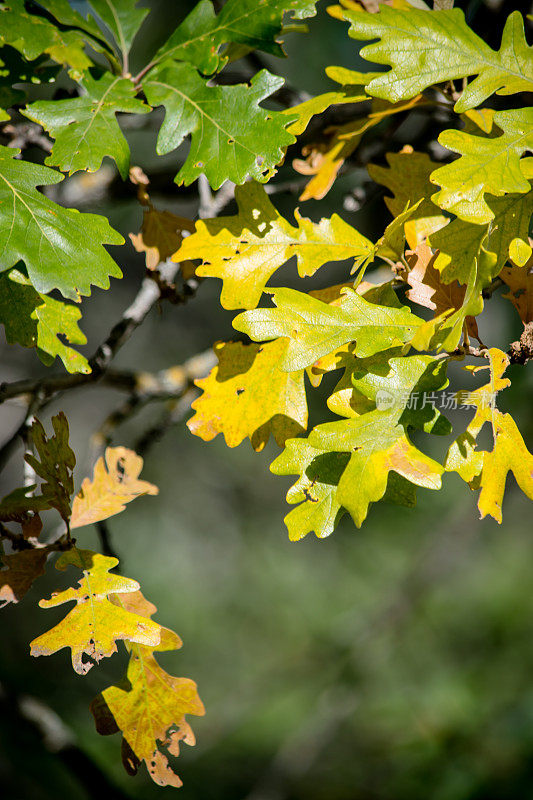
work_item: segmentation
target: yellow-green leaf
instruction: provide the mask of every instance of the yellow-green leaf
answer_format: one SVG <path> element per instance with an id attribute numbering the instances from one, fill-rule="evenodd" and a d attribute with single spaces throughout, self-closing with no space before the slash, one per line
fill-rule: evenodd
<path id="1" fill-rule="evenodd" d="M 66 647 L 71 650 L 73 668 L 79 674 L 86 674 L 95 663 L 117 651 L 116 640 L 124 640 L 154 647 L 161 641 L 161 626 L 146 618 L 116 605 L 110 601 L 109 595 L 136 592 L 140 587 L 136 581 L 108 572 L 118 564 L 118 559 L 104 556 L 90 551 L 73 548 L 60 555 L 55 567 L 63 572 L 69 565 L 83 570 L 83 576 L 77 587 L 56 593 L 48 600 L 41 600 L 39 604 L 42 608 L 49 608 L 73 601 L 77 604 L 54 628 L 31 641 L 31 654 L 35 656 L 50 655 Z M 84 660 L 84 656 L 88 656 L 90 660 Z"/>
<path id="2" fill-rule="evenodd" d="M 202 277 L 214 277 L 222 279 L 221 305 L 228 309 L 244 308 L 251 309 L 257 305 L 268 281 L 273 273 L 293 256 L 297 258 L 298 270 L 301 277 L 312 275 L 326 262 L 353 258 L 358 266 L 372 258 L 375 245 L 335 214 L 329 219 L 323 219 L 317 224 L 296 214 L 296 226 L 292 225 L 280 215 L 270 201 L 261 184 L 249 183 L 236 189 L 236 197 L 239 207 L 239 214 L 232 217 L 223 217 L 212 220 L 201 220 L 196 223 L 196 232 L 184 240 L 173 260 L 203 259 L 196 273 Z"/>

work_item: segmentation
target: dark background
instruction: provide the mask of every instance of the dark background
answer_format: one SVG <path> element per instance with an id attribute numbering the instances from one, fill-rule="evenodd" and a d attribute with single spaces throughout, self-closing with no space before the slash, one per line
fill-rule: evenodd
<path id="1" fill-rule="evenodd" d="M 159 606 L 158 620 L 180 632 L 184 649 L 160 658 L 165 669 L 196 680 L 208 715 L 190 720 L 199 740 L 196 748 L 183 747 L 178 770 L 183 779 L 182 800 L 496 800 L 533 798 L 533 535 L 530 504 L 509 478 L 502 525 L 478 518 L 476 498 L 455 474 L 446 477 L 443 492 L 420 492 L 417 510 L 377 505 L 360 532 L 346 518 L 329 539 L 289 543 L 283 523 L 284 494 L 291 481 L 270 475 L 268 465 L 278 451 L 272 444 L 256 455 L 247 442 L 230 451 L 221 437 L 206 445 L 180 424 L 150 450 L 143 475 L 161 488 L 159 498 L 142 498 L 108 525 L 125 574 L 139 580 L 146 596 Z M 158 789 L 143 772 L 133 780 L 121 769 L 119 737 L 98 737 L 87 704 L 125 669 L 125 652 L 106 660 L 82 679 L 73 673 L 67 650 L 48 658 L 30 659 L 28 642 L 63 616 L 64 609 L 41 611 L 36 602 L 58 586 L 58 576 L 49 573 L 18 606 L 1 610 L 0 652 L 0 794 L 9 800 L 115 797 L 147 800 L 170 796 L 171 789 Z M 232 338 L 231 315 L 219 308 L 219 283 L 207 281 L 189 306 L 157 308 L 118 356 L 117 366 L 155 370 L 178 364 L 218 339 Z M 322 1 L 318 17 L 308 20 L 309 34 L 287 37 L 288 60 L 260 57 L 297 88 L 314 94 L 333 88 L 323 71 L 329 63 L 359 69 L 358 43 L 346 37 L 346 25 L 329 18 Z M 198 209 L 195 186 L 183 191 L 172 183 L 182 152 L 159 159 L 155 154 L 156 113 L 127 128 L 133 163 L 140 164 L 152 179 L 156 206 L 194 217 Z M 129 244 L 114 253 L 126 276 L 107 292 L 96 290 L 83 304 L 89 356 L 135 295 L 144 272 L 144 261 Z M 91 470 L 91 434 L 123 399 L 116 391 L 95 387 L 66 394 L 44 417 L 61 407 L 70 418 L 78 481 Z M 104 177 L 112 167 L 108 161 L 101 183 L 81 184 L 75 175 L 59 201 L 84 200 L 83 210 L 105 213 L 122 233 L 137 232 L 142 215 L 132 190 Z M 345 199 L 367 180 L 364 170 L 353 163 L 322 202 L 306 202 L 303 213 L 316 219 L 335 211 L 370 236 L 390 220 L 379 192 L 361 212 Z M 157 0 L 134 55 L 139 66 L 194 4 Z M 520 334 L 521 322 L 509 303 L 494 296 L 480 326 L 485 343 L 504 348 Z M 472 26 L 497 49 L 506 14 L 529 4 L 473 1 L 461 3 Z M 515 367 L 508 372 L 514 384 L 501 398 L 501 409 L 512 412 L 532 447 L 531 368 Z M 13 380 L 45 371 L 33 352 L 2 345 L 2 380 Z M 163 411 L 156 403 L 118 430 L 114 444 L 132 445 Z M 47 743 L 27 717 L 44 713 L 39 700 L 58 715 L 64 727 Z M 399 128 L 387 146 L 394 152 L 421 135 L 422 123 L 416 119 Z M 12 401 L 1 408 L 1 433 L 6 439 L 22 416 L 22 406 Z M 3 492 L 21 483 L 21 452 L 17 452 L 3 478 Z M 314 284 L 324 286 L 344 278 L 339 265 L 321 269 Z M 273 200 L 288 215 L 298 203 L 295 192 L 280 192 Z M 88 527 L 79 532 L 79 544 L 99 548 L 96 532 Z M 275 181 L 298 180 L 288 158 Z M 247 77 L 245 61 L 229 68 L 230 81 Z M 313 422 L 320 419 L 325 397 L 317 392 L 312 407 Z M 287 267 L 272 282 L 296 281 L 295 268 Z M 456 432 L 465 428 L 471 415 L 464 411 L 455 414 Z M 57 754 L 52 749 L 64 733 L 72 743 Z M 443 457 L 449 438 L 435 443 L 434 455 Z"/>

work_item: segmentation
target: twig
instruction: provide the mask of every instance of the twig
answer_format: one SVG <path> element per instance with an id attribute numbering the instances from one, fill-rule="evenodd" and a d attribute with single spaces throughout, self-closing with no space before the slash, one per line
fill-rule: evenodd
<path id="1" fill-rule="evenodd" d="M 194 385 L 194 381 L 208 374 L 217 361 L 212 348 L 190 358 L 182 366 L 174 366 L 156 373 L 118 373 L 120 386 L 115 388 L 125 388 L 130 391 L 130 396 L 106 418 L 101 426 L 92 439 L 93 461 L 111 442 L 116 428 L 130 419 L 148 404 L 155 401 L 178 400 Z"/>
<path id="2" fill-rule="evenodd" d="M 216 217 L 233 198 L 235 189 L 235 184 L 229 180 L 225 182 L 216 194 L 212 193 L 206 177 L 203 173 L 199 178 L 198 183 L 200 201 L 198 215 L 200 219 L 204 219 Z"/>
<path id="3" fill-rule="evenodd" d="M 181 422 L 190 410 L 191 404 L 199 393 L 194 389 L 190 389 L 178 400 L 173 402 L 165 413 L 158 422 L 147 430 L 136 442 L 134 446 L 135 451 L 144 458 L 153 445 L 162 439 L 162 438 L 171 427 Z"/>
<path id="4" fill-rule="evenodd" d="M 4 126 L 2 132 L 12 137 L 8 143 L 8 147 L 23 150 L 30 144 L 38 146 L 46 152 L 50 153 L 52 149 L 52 142 L 43 132 L 42 126 L 32 123 L 20 123 L 18 124 L 9 124 Z"/>

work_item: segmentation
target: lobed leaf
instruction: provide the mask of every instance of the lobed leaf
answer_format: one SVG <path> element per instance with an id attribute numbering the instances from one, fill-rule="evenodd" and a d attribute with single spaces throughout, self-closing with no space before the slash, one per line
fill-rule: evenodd
<path id="1" fill-rule="evenodd" d="M 36 190 L 36 186 L 58 183 L 64 178 L 56 170 L 14 159 L 19 150 L 0 146 L 0 252 L 3 270 L 9 269 L 20 260 L 24 260 L 30 280 L 36 290 L 44 294 L 57 287 L 66 298 L 77 299 L 80 294 L 90 294 L 91 284 L 104 288 L 109 287 L 109 276 L 121 277 L 121 271 L 103 247 L 104 244 L 123 244 L 123 237 L 112 229 L 105 217 L 63 208 Z"/>
<path id="2" fill-rule="evenodd" d="M 441 272 L 443 281 L 447 283 L 456 280 L 466 284 L 470 279 L 473 264 L 479 256 L 482 245 L 495 256 L 494 270 L 486 277 L 489 281 L 499 273 L 507 260 L 510 245 L 516 237 L 527 238 L 530 221 L 533 211 L 533 191 L 526 194 L 508 194 L 502 197 L 490 197 L 490 207 L 493 214 L 492 222 L 482 226 L 457 218 L 451 221 L 446 227 L 430 235 L 431 246 L 440 252 L 434 266 Z"/>
<path id="3" fill-rule="evenodd" d="M 383 3 L 377 15 L 347 9 L 342 13 L 351 24 L 349 35 L 357 40 L 381 39 L 376 43 L 366 46 L 360 52 L 362 57 L 375 63 L 390 65 L 392 69 L 371 80 L 366 88 L 369 94 L 394 102 L 412 97 L 430 86 L 450 80 L 475 76 L 455 104 L 455 112 L 462 112 L 479 105 L 494 93 L 507 95 L 533 89 L 533 50 L 526 42 L 522 15 L 517 11 L 512 12 L 505 23 L 500 51 L 494 51 L 468 27 L 461 9 L 434 11 L 427 10 L 391 8 Z"/>
<path id="4" fill-rule="evenodd" d="M 77 307 L 36 292 L 27 278 L 15 268 L 0 276 L 0 322 L 4 325 L 6 338 L 9 344 L 18 343 L 25 347 L 36 347 L 39 356 L 45 363 L 49 363 L 59 356 L 68 372 L 90 373 L 90 369 L 87 359 L 68 344 L 85 344 L 87 340 L 77 324 L 82 314 Z"/>
<path id="5" fill-rule="evenodd" d="M 307 406 L 303 371 L 287 372 L 280 370 L 279 364 L 287 350 L 288 340 L 279 339 L 263 345 L 250 344 L 246 345 L 240 342 L 218 342 L 214 347 L 219 363 L 206 378 L 194 381 L 202 391 L 201 396 L 191 404 L 196 413 L 187 423 L 189 431 L 206 441 L 210 441 L 223 432 L 227 446 L 235 447 L 248 437 L 256 451 L 263 450 L 271 432 L 279 446 L 284 446 L 285 440 L 302 432 L 307 426 Z"/>
<path id="6" fill-rule="evenodd" d="M 221 54 L 220 49 L 224 44 L 237 43 L 251 50 L 258 49 L 276 56 L 284 55 L 279 37 L 283 29 L 283 19 L 285 14 L 292 14 L 292 18 L 298 20 L 315 15 L 316 0 L 227 0 L 217 16 L 211 0 L 200 0 L 190 13 L 156 54 L 155 63 L 171 58 L 181 61 L 188 61 L 205 74 L 210 74 L 222 68 L 227 60 L 227 52 Z"/>
<path id="7" fill-rule="evenodd" d="M 156 148 L 160 156 L 175 150 L 187 135 L 191 133 L 191 149 L 175 179 L 178 185 L 189 185 L 202 174 L 206 175 L 212 187 L 218 189 L 227 179 L 241 185 L 248 176 L 263 182 L 273 173 L 273 168 L 282 160 L 284 148 L 294 142 L 294 136 L 284 130 L 291 120 L 286 114 L 261 108 L 259 103 L 281 87 L 283 80 L 263 69 L 254 76 L 249 85 L 209 86 L 191 64 L 166 61 L 150 71 L 142 85 L 151 106 L 164 106 L 166 114 L 158 136 Z"/>
<path id="8" fill-rule="evenodd" d="M 39 101 L 31 104 L 21 113 L 40 125 L 56 140 L 51 153 L 44 162 L 48 165 L 58 167 L 63 171 L 71 174 L 80 170 L 95 172 L 100 166 L 104 157 L 108 156 L 115 161 L 123 179 L 127 179 L 130 160 L 129 146 L 116 119 L 117 112 L 148 113 L 151 109 L 135 97 L 135 89 L 131 81 L 105 72 L 97 81 L 89 75 L 79 81 L 84 94 L 74 99 Z"/>
<path id="9" fill-rule="evenodd" d="M 43 425 L 38 419 L 34 419 L 31 426 L 30 435 L 32 445 L 37 454 L 28 453 L 23 457 L 43 481 L 41 487 L 42 497 L 48 502 L 49 506 L 56 509 L 66 523 L 71 515 L 70 498 L 73 492 L 73 480 L 72 475 L 76 462 L 75 456 L 69 445 L 69 429 L 68 420 L 62 411 L 52 417 L 52 424 L 54 433 L 51 437 L 47 437 Z"/>
<path id="10" fill-rule="evenodd" d="M 123 736 L 123 762 L 128 774 L 136 774 L 139 762 L 144 761 L 152 780 L 160 786 L 181 786 L 182 782 L 168 763 L 168 758 L 160 747 L 166 747 L 171 755 L 178 756 L 180 740 L 190 745 L 195 745 L 194 733 L 185 719 L 186 714 L 202 715 L 206 712 L 198 695 L 196 684 L 190 679 L 173 677 L 160 667 L 155 657 L 154 652 L 174 650 L 181 647 L 181 640 L 174 631 L 160 627 L 160 642 L 154 647 L 130 642 L 127 646 L 131 653 L 126 674 L 121 682 L 106 689 L 90 704 L 98 732 L 105 735 L 121 731 Z M 112 602 L 127 612 L 149 619 L 157 609 L 138 592 L 112 596 Z"/>
<path id="11" fill-rule="evenodd" d="M 54 628 L 31 641 L 31 656 L 50 655 L 65 647 L 70 648 L 73 668 L 79 674 L 86 674 L 95 663 L 117 651 L 116 641 L 124 640 L 154 647 L 162 640 L 160 626 L 140 615 L 112 603 L 108 596 L 138 591 L 139 585 L 136 581 L 108 572 L 118 564 L 118 559 L 104 556 L 90 551 L 74 548 L 60 555 L 56 563 L 56 569 L 63 571 L 69 566 L 75 566 L 83 571 L 83 576 L 77 587 L 53 594 L 49 600 L 40 600 L 39 605 L 43 608 L 51 608 L 73 600 L 77 604 Z M 82 660 L 86 654 L 91 660 Z"/>
<path id="12" fill-rule="evenodd" d="M 45 53 L 57 63 L 73 68 L 76 72 L 80 73 L 87 70 L 93 63 L 84 51 L 85 39 L 84 35 L 78 30 L 62 30 L 43 17 L 28 13 L 25 9 L 24 0 L 4 0 L 0 6 L 0 47 L 6 44 L 15 48 L 31 61 Z"/>
<path id="13" fill-rule="evenodd" d="M 464 220 L 480 224 L 488 223 L 494 219 L 494 212 L 485 199 L 486 193 L 499 197 L 512 193 L 530 192 L 530 184 L 521 168 L 520 158 L 525 152 L 533 150 L 533 108 L 524 108 L 494 113 L 494 121 L 503 132 L 501 136 L 487 138 L 471 135 L 463 131 L 446 130 L 439 137 L 439 143 L 462 156 L 458 159 L 435 170 L 431 176 L 431 181 L 443 188 L 431 197 L 437 205 Z"/>
<path id="14" fill-rule="evenodd" d="M 93 479 L 85 478 L 79 492 L 74 499 L 72 506 L 72 514 L 69 528 L 74 529 L 106 519 L 124 510 L 127 503 L 144 494 L 154 495 L 158 494 L 158 488 L 149 482 L 138 479 L 144 460 L 133 451 L 123 447 L 107 447 L 105 453 L 105 457 L 100 457 L 95 464 Z"/>
<path id="15" fill-rule="evenodd" d="M 202 258 L 202 263 L 195 272 L 202 277 L 214 277 L 222 279 L 221 305 L 228 309 L 244 308 L 251 309 L 257 305 L 268 281 L 274 272 L 292 257 L 296 256 L 299 275 L 303 277 L 312 275 L 326 262 L 354 258 L 357 267 L 373 258 L 374 245 L 365 237 L 345 222 L 337 214 L 316 224 L 296 213 L 296 226 L 292 225 L 281 216 L 270 201 L 263 187 L 252 182 L 237 188 L 235 194 L 239 209 L 238 215 L 197 221 L 195 233 L 184 240 L 180 249 L 172 258 L 177 261 Z"/>
<path id="16" fill-rule="evenodd" d="M 255 341 L 265 341 L 280 337 L 288 337 L 289 343 L 286 354 L 280 361 L 280 368 L 287 371 L 294 371 L 311 365 L 323 356 L 333 352 L 349 342 L 355 342 L 354 352 L 361 357 L 369 356 L 396 343 L 409 341 L 423 321 L 409 311 L 406 307 L 392 308 L 371 303 L 350 289 L 343 289 L 343 298 L 338 306 L 332 306 L 315 298 L 292 289 L 282 288 L 268 290 L 277 308 L 262 308 L 242 313 L 233 320 L 233 327 L 237 330 L 246 333 Z"/>

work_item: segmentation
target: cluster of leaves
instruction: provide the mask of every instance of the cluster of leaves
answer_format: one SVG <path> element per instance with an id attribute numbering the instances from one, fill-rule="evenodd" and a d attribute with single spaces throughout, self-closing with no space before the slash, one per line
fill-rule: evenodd
<path id="1" fill-rule="evenodd" d="M 35 656 L 50 655 L 64 648 L 70 648 L 73 669 L 82 676 L 102 659 L 117 653 L 117 641 L 123 641 L 129 653 L 127 672 L 122 682 L 106 688 L 91 705 L 98 732 L 105 734 L 121 731 L 123 738 L 122 754 L 125 768 L 133 775 L 144 761 L 153 780 L 160 785 L 180 786 L 181 782 L 169 763 L 167 753 L 178 756 L 180 740 L 194 745 L 194 734 L 185 719 L 186 714 L 203 715 L 204 709 L 193 681 L 168 675 L 157 662 L 154 653 L 181 648 L 181 641 L 177 634 L 151 620 L 156 608 L 142 596 L 138 582 L 112 572 L 118 566 L 118 559 L 77 547 L 70 531 L 108 518 L 124 510 L 127 503 L 140 496 L 157 494 L 157 487 L 139 478 L 143 461 L 134 452 L 123 447 L 110 447 L 96 463 L 93 478 L 85 478 L 78 493 L 71 500 L 74 490 L 72 472 L 75 466 L 75 456 L 69 445 L 69 429 L 66 417 L 62 413 L 52 418 L 54 435 L 48 438 L 41 423 L 35 419 L 31 432 L 32 445 L 38 455 L 26 455 L 27 461 L 41 480 L 40 494 L 35 494 L 36 484 L 13 491 L 0 502 L 1 539 L 10 543 L 13 553 L 0 555 L 4 567 L 0 572 L 0 604 L 18 603 L 43 573 L 48 554 L 61 551 L 55 565 L 60 572 L 74 566 L 82 575 L 78 584 L 39 601 L 40 608 L 49 608 L 72 602 L 76 604 L 58 624 L 31 642 L 31 654 Z M 66 524 L 66 533 L 48 544 L 40 541 L 42 526 L 41 513 L 54 508 Z M 13 524 L 20 526 L 20 532 L 13 531 Z"/>
<path id="2" fill-rule="evenodd" d="M 24 102 L 24 92 L 12 85 L 54 80 L 59 69 L 65 68 L 72 84 L 73 99 L 36 101 L 20 109 L 27 118 L 41 125 L 55 141 L 43 167 L 16 159 L 17 151 L 0 145 L 0 244 L 2 278 L 0 316 L 9 342 L 35 348 L 46 364 L 60 357 L 69 372 L 90 372 L 88 361 L 67 344 L 83 344 L 87 341 L 77 325 L 81 314 L 76 307 L 47 296 L 55 288 L 67 299 L 78 301 L 94 287 L 109 288 L 109 277 L 120 278 L 122 272 L 103 246 L 124 244 L 123 237 L 111 228 L 105 217 L 64 209 L 35 188 L 61 182 L 64 173 L 98 170 L 106 156 L 114 161 L 123 179 L 128 177 L 131 151 L 117 119 L 117 113 L 146 114 L 158 106 L 166 110 L 155 148 L 160 156 L 174 151 L 190 135 L 190 152 L 175 178 L 177 185 L 189 185 L 203 173 L 216 189 L 227 179 L 240 184 L 249 176 L 263 182 L 271 176 L 295 136 L 286 129 L 293 117 L 259 105 L 281 87 L 284 80 L 263 69 L 253 76 L 249 85 L 212 85 L 225 64 L 257 48 L 274 55 L 283 55 L 280 38 L 287 14 L 297 20 L 315 14 L 314 3 L 307 0 L 230 0 L 217 16 L 210 0 L 202 0 L 135 77 L 129 73 L 129 53 L 149 10 L 135 8 L 137 0 L 95 0 L 91 4 L 96 16 L 83 16 L 65 0 L 44 0 L 27 8 L 23 0 L 0 2 L 0 94 L 0 121 L 10 120 L 9 109 Z M 24 270 L 10 269 L 22 261 Z M 50 68 L 47 57 L 58 65 Z"/>
<path id="3" fill-rule="evenodd" d="M 359 528 L 377 501 L 414 506 L 417 487 L 438 490 L 446 473 L 455 472 L 478 496 L 479 512 L 500 522 L 508 472 L 533 500 L 533 460 L 512 417 L 497 407 L 497 395 L 511 383 L 503 376 L 511 361 L 524 364 L 533 354 L 533 249 L 529 238 L 533 201 L 533 110 L 520 102 L 533 88 L 533 49 L 526 42 L 522 15 L 515 10 L 506 21 L 500 50 L 493 50 L 468 27 L 460 9 L 433 11 L 402 0 L 388 0 L 370 11 L 370 3 L 344 0 L 328 12 L 349 24 L 349 36 L 364 43 L 362 57 L 389 70 L 363 72 L 327 67 L 336 89 L 280 111 L 260 106 L 280 88 L 283 80 L 262 69 L 247 84 L 225 85 L 218 75 L 227 64 L 256 50 L 280 56 L 285 19 L 302 20 L 316 13 L 310 0 L 228 0 L 217 15 L 210 0 L 201 0 L 135 77 L 129 72 L 130 50 L 148 12 L 131 0 L 90 0 L 95 16 L 82 16 L 65 0 L 0 0 L 0 115 L 5 122 L 15 107 L 54 139 L 45 166 L 18 159 L 18 151 L 0 145 L 0 316 L 9 342 L 35 348 L 46 364 L 59 357 L 70 373 L 90 373 L 92 364 L 69 345 L 84 343 L 78 307 L 50 295 L 55 290 L 73 302 L 122 273 L 104 246 L 124 243 L 104 217 L 63 208 L 36 188 L 61 182 L 64 173 L 98 170 L 104 158 L 112 158 L 122 178 L 140 182 L 130 171 L 130 152 L 117 113 L 144 114 L 161 105 L 165 111 L 155 148 L 160 155 L 171 153 L 189 136 L 190 149 L 174 180 L 187 186 L 201 176 L 216 190 L 228 180 L 236 184 L 237 214 L 192 222 L 155 208 L 141 185 L 143 231 L 130 237 L 152 271 L 171 257 L 187 275 L 222 281 L 221 307 L 239 311 L 232 326 L 248 338 L 214 344 L 218 365 L 202 380 L 187 427 L 207 442 L 222 433 L 230 448 L 248 438 L 259 452 L 271 435 L 282 449 L 270 468 L 275 474 L 298 476 L 286 499 L 296 507 L 285 517 L 290 539 L 330 535 L 345 511 Z M 54 435 L 48 439 L 40 422 L 33 422 L 28 464 L 42 483 L 14 491 L 0 503 L 0 542 L 4 542 L 0 588 L 2 604 L 18 602 L 43 572 L 48 555 L 59 550 L 58 570 L 73 566 L 83 573 L 78 585 L 39 602 L 45 608 L 72 601 L 76 604 L 59 625 L 31 642 L 32 655 L 49 655 L 68 646 L 74 669 L 82 675 L 124 641 L 130 660 L 123 683 L 107 688 L 92 705 L 99 733 L 123 732 L 123 762 L 130 773 L 144 760 L 153 779 L 161 785 L 181 785 L 167 758 L 178 753 L 180 741 L 195 743 L 184 715 L 204 713 L 193 682 L 166 674 L 154 654 L 181 646 L 179 636 L 150 619 L 156 609 L 142 595 L 136 582 L 113 573 L 117 559 L 77 548 L 70 531 L 116 515 L 133 497 L 158 491 L 139 477 L 143 460 L 125 448 L 109 448 L 72 502 L 75 458 L 68 444 L 68 424 L 62 414 L 53 419 Z M 390 192 L 385 202 L 394 219 L 372 241 L 336 214 L 316 222 L 297 211 L 293 222 L 280 214 L 264 189 L 288 150 L 326 110 L 343 106 L 343 123 L 323 129 L 317 141 L 307 139 L 292 167 L 309 178 L 299 200 L 324 198 L 369 131 L 414 113 L 448 121 L 438 140 L 446 156 L 438 163 L 409 146 L 368 167 L 369 178 Z M 470 406 L 476 411 L 470 424 L 458 433 L 440 462 L 426 443 L 453 430 L 441 410 L 449 363 L 480 356 L 483 366 L 465 365 L 471 376 L 488 369 L 488 381 L 472 391 L 448 391 L 447 407 Z M 524 325 L 524 336 L 508 353 L 480 341 L 477 321 L 486 301 L 503 284 Z M 349 262 L 344 282 L 308 292 L 269 284 L 273 275 L 295 256 L 299 276 L 306 279 L 333 262 Z M 68 70 L 73 97 L 24 103 L 23 83 L 53 80 L 61 68 Z M 307 393 L 338 369 L 338 380 L 323 415 L 339 418 L 308 429 Z M 41 542 L 41 513 L 52 508 L 61 516 L 67 531 L 53 542 Z M 487 424 L 493 440 L 484 448 L 479 437 Z M 380 266 L 380 283 L 370 282 L 372 266 Z M 493 96 L 512 97 L 509 109 Z"/>

